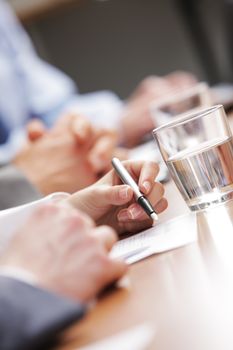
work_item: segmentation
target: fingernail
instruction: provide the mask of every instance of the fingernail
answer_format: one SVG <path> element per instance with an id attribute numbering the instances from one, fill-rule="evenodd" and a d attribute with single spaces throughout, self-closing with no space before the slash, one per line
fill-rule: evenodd
<path id="1" fill-rule="evenodd" d="M 117 217 L 119 221 L 128 221 L 130 218 L 128 213 L 125 209 L 125 211 L 120 212 Z"/>
<path id="2" fill-rule="evenodd" d="M 122 200 L 123 198 L 123 200 L 128 198 L 129 194 L 129 187 L 127 186 L 125 186 L 121 188 L 119 192 L 119 195 Z"/>
<path id="3" fill-rule="evenodd" d="M 140 216 L 141 216 L 143 212 L 141 208 L 139 207 L 131 207 L 133 208 L 129 209 L 129 212 L 132 219 L 136 219 Z"/>
<path id="4" fill-rule="evenodd" d="M 149 193 L 151 189 L 151 185 L 149 181 L 145 181 L 144 183 L 143 181 L 143 187 L 145 191 L 144 190 L 145 194 Z"/>

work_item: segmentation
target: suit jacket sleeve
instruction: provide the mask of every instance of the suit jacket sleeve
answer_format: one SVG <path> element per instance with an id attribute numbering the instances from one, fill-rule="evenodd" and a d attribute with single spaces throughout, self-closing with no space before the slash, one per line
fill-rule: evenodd
<path id="1" fill-rule="evenodd" d="M 0 279 L 0 349 L 7 350 L 45 349 L 53 341 L 57 339 L 58 334 L 68 326 L 79 319 L 84 315 L 85 307 L 64 298 L 15 279 L 1 276 Z"/>
<path id="2" fill-rule="evenodd" d="M 40 193 L 33 186 L 22 173 L 13 166 L 11 165 L 0 167 L 0 189 L 1 193 L 0 200 L 0 210 L 6 209 L 27 203 L 38 199 L 42 197 Z"/>

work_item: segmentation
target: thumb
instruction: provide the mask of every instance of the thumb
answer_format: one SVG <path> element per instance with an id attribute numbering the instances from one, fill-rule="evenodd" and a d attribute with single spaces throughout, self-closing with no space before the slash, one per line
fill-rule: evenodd
<path id="1" fill-rule="evenodd" d="M 127 185 L 107 186 L 109 185 L 104 186 L 104 185 L 99 187 L 99 197 L 98 199 L 99 205 L 122 205 L 127 203 L 131 200 L 133 196 L 133 192 L 132 188 Z"/>

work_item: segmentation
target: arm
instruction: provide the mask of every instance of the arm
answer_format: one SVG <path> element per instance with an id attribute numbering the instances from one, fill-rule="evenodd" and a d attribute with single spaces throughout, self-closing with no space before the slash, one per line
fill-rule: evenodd
<path id="1" fill-rule="evenodd" d="M 24 225 L 17 226 L 18 230 L 0 260 L 0 348 L 6 350 L 44 349 L 49 342 L 56 339 L 57 334 L 73 322 L 81 318 L 85 310 L 79 303 L 87 303 L 95 298 L 104 287 L 118 280 L 126 272 L 127 267 L 123 261 L 112 259 L 109 254 L 117 238 L 113 230 L 105 226 L 95 228 L 92 220 L 83 213 L 77 211 L 68 206 L 50 205 L 43 205 L 33 213 Z"/>
<path id="2" fill-rule="evenodd" d="M 59 70 L 40 59 L 36 53 L 31 41 L 29 37 L 6 1 L 0 1 L 0 33 L 1 41 L 6 42 L 7 52 L 11 55 L 13 67 L 12 67 L 20 78 L 19 82 L 26 98 L 28 112 L 34 115 L 44 117 L 52 111 L 56 110 L 59 114 L 59 110 L 74 93 L 75 93 L 76 89 L 74 82 L 67 76 Z"/>
<path id="3" fill-rule="evenodd" d="M 0 340 L 1 348 L 6 350 L 21 349 L 32 349 L 43 348 L 56 338 L 58 333 L 74 322 L 80 319 L 85 314 L 85 307 L 70 300 L 44 290 L 14 279 L 6 277 L 0 277 Z"/>

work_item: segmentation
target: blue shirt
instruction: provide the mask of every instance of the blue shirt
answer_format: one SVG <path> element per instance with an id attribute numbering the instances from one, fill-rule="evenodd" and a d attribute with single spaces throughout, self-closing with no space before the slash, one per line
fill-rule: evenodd
<path id="1" fill-rule="evenodd" d="M 82 95 L 79 95 L 76 86 L 72 80 L 62 72 L 39 58 L 27 34 L 19 22 L 9 6 L 4 0 L 0 0 L 0 131 L 0 161 L 7 161 L 16 153 L 24 138 L 24 128 L 30 118 L 35 117 L 42 119 L 46 125 L 51 126 L 59 115 L 63 112 L 68 111 L 77 111 L 83 113 L 89 117 L 96 126 L 117 127 L 118 121 L 118 117 L 122 107 L 122 103 L 116 95 L 110 92 L 106 91 Z"/>

